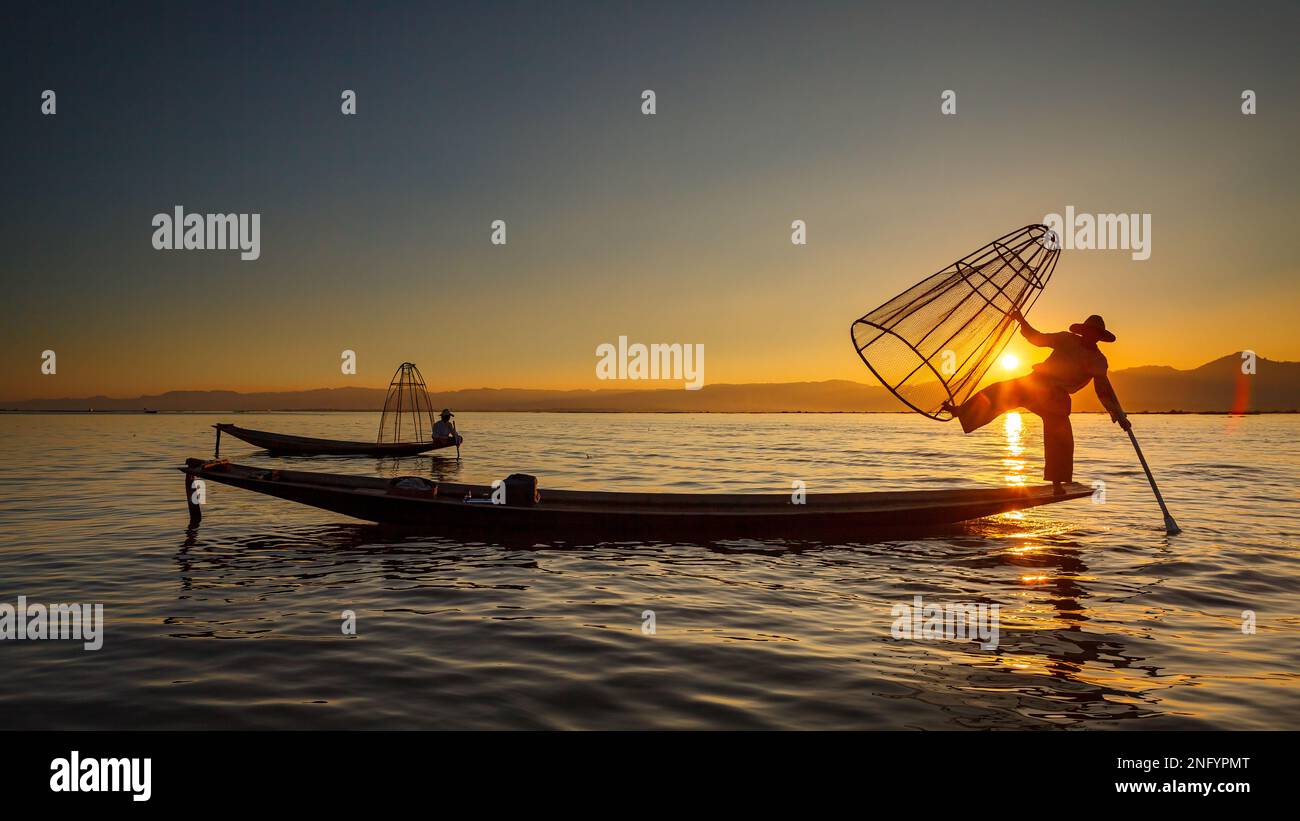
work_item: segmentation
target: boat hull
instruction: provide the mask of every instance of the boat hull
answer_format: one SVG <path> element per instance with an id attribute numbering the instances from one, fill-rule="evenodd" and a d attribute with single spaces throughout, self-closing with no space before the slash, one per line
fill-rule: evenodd
<path id="1" fill-rule="evenodd" d="M 805 504 L 793 504 L 789 495 L 687 494 L 649 494 L 542 490 L 540 503 L 528 507 L 465 501 L 468 494 L 481 500 L 492 492 L 490 487 L 443 483 L 434 496 L 400 489 L 385 479 L 207 463 L 192 459 L 182 470 L 192 476 L 323 509 L 369 522 L 412 527 L 423 531 L 498 536 L 577 538 L 594 534 L 611 540 L 680 536 L 694 539 L 739 537 L 855 540 L 889 531 L 922 530 L 1002 513 L 1092 495 L 1089 487 L 1076 483 L 1067 484 L 1063 495 L 1053 495 L 1049 486 L 906 492 L 808 494 Z"/>
<path id="2" fill-rule="evenodd" d="M 352 455 L 382 457 L 412 455 L 458 445 L 457 439 L 452 436 L 427 442 L 381 444 L 373 442 L 360 442 L 303 437 L 243 428 L 229 423 L 221 423 L 213 426 L 218 430 L 277 455 L 311 456 L 316 455 Z"/>

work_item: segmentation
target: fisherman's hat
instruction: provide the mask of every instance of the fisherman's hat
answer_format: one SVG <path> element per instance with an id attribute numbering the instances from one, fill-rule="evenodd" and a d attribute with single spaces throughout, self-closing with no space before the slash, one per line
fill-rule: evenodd
<path id="1" fill-rule="evenodd" d="M 1069 332 L 1086 337 L 1092 336 L 1099 341 L 1110 342 L 1115 342 L 1116 338 L 1114 334 L 1106 330 L 1104 321 L 1100 315 L 1091 315 L 1082 324 L 1073 324 L 1069 326 Z"/>

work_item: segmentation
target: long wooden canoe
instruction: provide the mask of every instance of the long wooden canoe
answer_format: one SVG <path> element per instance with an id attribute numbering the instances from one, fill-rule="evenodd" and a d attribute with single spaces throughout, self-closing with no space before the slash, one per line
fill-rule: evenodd
<path id="1" fill-rule="evenodd" d="M 923 529 L 1091 495 L 1091 487 L 1077 483 L 1067 484 L 1063 495 L 1052 495 L 1051 485 L 905 492 L 808 493 L 805 504 L 793 504 L 790 495 L 591 492 L 542 489 L 539 503 L 529 506 L 489 503 L 490 486 L 442 483 L 422 489 L 397 486 L 399 480 L 262 468 L 191 459 L 179 470 L 193 478 L 229 485 L 377 523 L 412 526 L 433 532 L 466 532 L 476 535 L 556 536 L 569 537 L 596 533 L 612 539 L 642 540 L 656 536 L 845 539 L 868 537 L 879 531 Z M 408 479 L 403 485 L 421 485 Z"/>
<path id="2" fill-rule="evenodd" d="M 425 442 L 378 444 L 374 442 L 361 442 L 304 437 L 243 428 L 229 423 L 218 423 L 215 428 L 255 446 L 263 448 L 275 454 L 286 455 L 362 455 L 378 457 L 412 455 L 457 445 L 457 437 L 447 437 Z"/>

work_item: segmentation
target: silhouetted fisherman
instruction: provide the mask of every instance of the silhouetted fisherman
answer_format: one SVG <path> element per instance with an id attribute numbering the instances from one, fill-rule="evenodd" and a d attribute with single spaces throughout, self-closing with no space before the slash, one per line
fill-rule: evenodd
<path id="1" fill-rule="evenodd" d="M 969 433 L 987 424 L 1007 411 L 1023 407 L 1042 418 L 1045 456 L 1044 479 L 1053 483 L 1054 494 L 1064 494 L 1063 483 L 1072 481 L 1074 440 L 1070 420 L 1071 396 L 1092 381 L 1098 397 L 1115 422 L 1127 432 L 1132 426 L 1121 408 L 1107 374 L 1108 362 L 1098 347 L 1098 342 L 1115 342 L 1115 335 L 1106 330 L 1102 317 L 1093 314 L 1080 324 L 1071 325 L 1068 332 L 1042 333 L 1032 328 L 1017 309 L 1008 314 L 1020 324 L 1020 333 L 1033 345 L 1052 348 L 1052 354 L 1043 362 L 1035 365 L 1032 374 L 987 386 L 957 408 L 947 401 L 943 405 L 961 422 L 964 433 Z"/>
<path id="2" fill-rule="evenodd" d="M 456 430 L 455 423 L 451 421 L 454 415 L 449 409 L 444 408 L 441 412 L 439 421 L 434 424 L 432 431 L 432 437 L 436 439 L 455 437 L 456 444 L 458 445 L 463 441 Z"/>

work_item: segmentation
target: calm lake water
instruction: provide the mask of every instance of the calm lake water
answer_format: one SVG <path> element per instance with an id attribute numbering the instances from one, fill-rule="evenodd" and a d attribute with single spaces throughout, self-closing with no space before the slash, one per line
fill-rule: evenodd
<path id="1" fill-rule="evenodd" d="M 0 416 L 0 602 L 103 602 L 107 629 L 102 650 L 90 652 L 74 641 L 1 641 L 0 728 L 1169 728 L 1300 729 L 1300 564 L 1298 560 L 1300 417 L 1134 417 L 1136 430 L 1184 534 L 1169 538 L 1126 437 L 1103 416 L 1076 416 L 1078 481 L 1105 481 L 1105 504 L 1079 500 L 985 520 L 926 539 L 848 544 L 769 542 L 603 544 L 536 547 L 455 541 L 398 533 L 228 487 L 211 484 L 203 525 L 189 534 L 179 464 L 212 453 L 214 421 L 316 436 L 371 439 L 377 414 L 100 415 Z M 616 415 L 463 413 L 464 458 L 278 459 L 224 436 L 221 454 L 238 462 L 360 474 L 417 475 L 484 483 L 516 471 L 535 473 L 545 487 L 633 490 L 788 492 L 794 479 L 818 490 L 918 489 L 1037 482 L 1042 467 L 1039 420 L 1014 416 L 972 436 L 914 415 Z M 970 640 L 892 638 L 892 607 L 917 595 L 932 603 L 983 602 L 1000 605 L 1000 645 L 989 650 Z M 340 630 L 343 610 L 356 613 L 357 635 Z M 655 634 L 641 630 L 645 610 L 654 610 Z M 1255 633 L 1242 633 L 1246 610 L 1256 613 Z"/>

